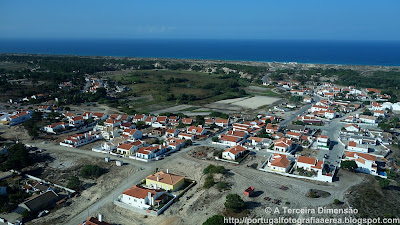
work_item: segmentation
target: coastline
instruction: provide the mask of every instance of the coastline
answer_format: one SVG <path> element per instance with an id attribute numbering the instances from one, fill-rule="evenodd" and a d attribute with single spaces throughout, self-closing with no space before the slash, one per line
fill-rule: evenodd
<path id="1" fill-rule="evenodd" d="M 5 55 L 26 56 L 49 57 L 49 56 L 56 57 L 82 57 L 95 58 L 116 59 L 139 60 L 160 61 L 183 62 L 202 64 L 232 64 L 252 66 L 277 67 L 282 67 L 282 69 L 291 68 L 305 69 L 310 68 L 322 68 L 327 69 L 331 68 L 338 69 L 371 70 L 400 70 L 400 66 L 374 65 L 341 64 L 313 63 L 289 62 L 278 62 L 274 61 L 270 62 L 264 61 L 255 61 L 216 59 L 177 58 L 150 57 L 143 57 L 121 56 L 113 56 L 91 55 L 62 54 L 52 54 L 30 53 L 0 53 L 0 56 Z"/>

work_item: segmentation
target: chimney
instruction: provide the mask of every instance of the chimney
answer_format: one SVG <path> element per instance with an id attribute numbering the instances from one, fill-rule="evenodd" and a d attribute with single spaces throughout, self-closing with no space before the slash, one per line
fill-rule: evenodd
<path id="1" fill-rule="evenodd" d="M 102 214 L 98 214 L 98 221 L 101 222 L 102 222 Z"/>
<path id="2" fill-rule="evenodd" d="M 167 175 L 169 173 L 169 169 L 167 169 L 166 171 Z"/>
<path id="3" fill-rule="evenodd" d="M 157 181 L 159 181 L 159 175 L 157 175 Z"/>

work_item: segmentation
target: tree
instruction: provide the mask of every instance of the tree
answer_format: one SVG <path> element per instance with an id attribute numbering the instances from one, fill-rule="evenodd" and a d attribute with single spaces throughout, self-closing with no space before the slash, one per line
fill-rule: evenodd
<path id="1" fill-rule="evenodd" d="M 206 189 L 207 189 L 213 186 L 215 183 L 214 179 L 212 174 L 209 174 L 205 179 L 205 181 L 203 185 L 203 188 Z"/>
<path id="2" fill-rule="evenodd" d="M 206 220 L 202 225 L 216 225 L 227 224 L 224 221 L 224 217 L 221 215 L 215 215 L 211 217 Z"/>
<path id="3" fill-rule="evenodd" d="M 341 168 L 343 169 L 347 169 L 352 171 L 358 168 L 358 166 L 355 161 L 349 160 L 341 162 Z"/>
<path id="4" fill-rule="evenodd" d="M 85 178 L 97 178 L 101 176 L 104 172 L 104 170 L 100 167 L 96 165 L 85 165 L 82 169 L 81 168 L 80 175 Z"/>
<path id="5" fill-rule="evenodd" d="M 204 174 L 208 174 L 219 173 L 223 174 L 226 173 L 226 169 L 222 166 L 217 166 L 210 164 L 210 165 L 206 167 L 203 171 Z"/>
<path id="6" fill-rule="evenodd" d="M 26 149 L 25 145 L 19 143 L 12 146 L 8 149 L 8 155 L 5 159 L 4 163 L 2 163 L 2 167 L 1 165 L 2 170 L 11 170 L 9 169 L 19 170 L 28 166 L 31 165 L 32 161 L 28 149 Z"/>
<path id="7" fill-rule="evenodd" d="M 67 188 L 69 188 L 75 190 L 79 189 L 80 187 L 80 183 L 81 183 L 78 177 L 76 176 L 71 176 L 69 179 L 67 186 Z"/>
<path id="8" fill-rule="evenodd" d="M 140 121 L 136 122 L 136 129 L 140 129 L 138 130 L 145 128 L 146 124 L 144 121 Z"/>
<path id="9" fill-rule="evenodd" d="M 215 135 L 212 139 L 213 142 L 218 142 L 219 140 L 220 139 L 216 136 Z"/>
<path id="10" fill-rule="evenodd" d="M 244 202 L 238 194 L 228 194 L 226 197 L 226 201 L 224 205 L 225 206 L 227 210 L 231 211 L 236 212 L 236 213 L 241 211 L 244 207 L 245 206 Z"/>

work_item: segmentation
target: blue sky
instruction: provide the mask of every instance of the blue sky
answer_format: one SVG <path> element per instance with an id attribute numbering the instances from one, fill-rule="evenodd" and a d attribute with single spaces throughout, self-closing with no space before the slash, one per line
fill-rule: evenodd
<path id="1" fill-rule="evenodd" d="M 72 38 L 76 39 L 87 38 L 159 38 L 163 39 L 174 38 L 209 39 L 307 39 L 330 40 L 400 40 L 400 1 L 396 0 L 373 1 L 369 0 L 337 0 L 333 1 L 313 0 L 235 0 L 169 1 L 163 0 L 141 1 L 132 0 L 122 1 L 118 0 L 108 1 L 99 0 L 95 1 L 70 0 L 66 1 L 25 0 L 9 1 L 0 1 L 0 38 Z"/>

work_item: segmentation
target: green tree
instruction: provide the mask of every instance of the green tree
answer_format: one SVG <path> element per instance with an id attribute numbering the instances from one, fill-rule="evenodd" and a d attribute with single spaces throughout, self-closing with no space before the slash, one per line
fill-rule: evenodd
<path id="1" fill-rule="evenodd" d="M 70 177 L 69 178 L 69 182 L 68 180 L 67 188 L 73 189 L 74 190 L 78 190 L 80 187 L 81 182 L 80 181 L 78 177 L 76 176 L 72 176 Z"/>
<path id="2" fill-rule="evenodd" d="M 6 160 L 1 164 L 2 170 L 11 170 L 9 169 L 19 170 L 28 166 L 32 164 L 32 160 L 29 154 L 29 150 L 27 149 L 26 148 L 24 144 L 18 143 L 19 144 L 15 144 L 8 149 L 8 155 L 2 160 Z"/>
<path id="3" fill-rule="evenodd" d="M 228 194 L 226 197 L 226 201 L 224 204 L 227 210 L 235 212 L 239 212 L 244 208 L 245 204 L 244 202 L 238 194 Z"/>
<path id="4" fill-rule="evenodd" d="M 203 188 L 206 189 L 207 189 L 213 186 L 215 183 L 214 179 L 212 174 L 208 174 L 206 178 L 205 179 L 205 183 L 204 181 Z"/>
<path id="5" fill-rule="evenodd" d="M 224 217 L 221 215 L 215 215 L 211 217 L 206 220 L 202 225 L 222 225 L 227 223 L 224 223 Z"/>
<path id="6" fill-rule="evenodd" d="M 96 165 L 85 165 L 82 169 L 81 168 L 80 175 L 85 178 L 97 178 L 101 176 L 104 172 L 104 170 L 100 167 Z"/>
<path id="7" fill-rule="evenodd" d="M 358 168 L 358 167 L 355 161 L 351 160 L 345 160 L 347 161 L 342 161 L 341 164 L 341 168 L 343 169 L 347 169 L 352 171 Z"/>

